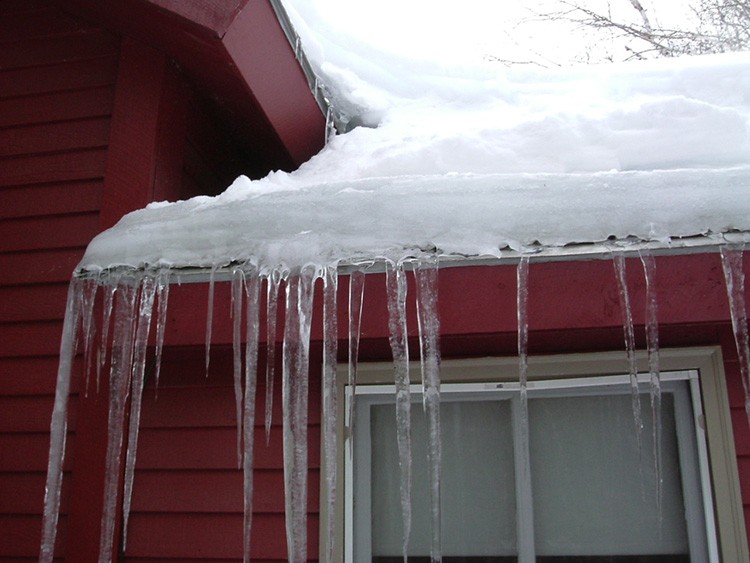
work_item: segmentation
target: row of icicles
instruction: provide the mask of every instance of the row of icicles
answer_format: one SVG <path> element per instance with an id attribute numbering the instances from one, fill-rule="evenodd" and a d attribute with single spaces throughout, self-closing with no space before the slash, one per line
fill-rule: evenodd
<path id="1" fill-rule="evenodd" d="M 335 508 L 339 481 L 338 468 L 336 369 L 338 329 L 337 309 L 338 265 L 304 267 L 294 274 L 277 270 L 261 274 L 255 266 L 239 265 L 231 268 L 234 384 L 236 406 L 238 464 L 244 472 L 244 561 L 250 560 L 253 501 L 253 454 L 256 382 L 258 361 L 260 292 L 266 281 L 266 334 L 275 334 L 280 283 L 286 284 L 282 372 L 283 445 L 287 547 L 290 562 L 307 561 L 307 458 L 309 349 L 315 280 L 323 278 L 323 311 L 322 432 L 325 475 L 324 545 L 321 554 L 323 561 L 334 561 Z M 156 311 L 155 381 L 157 388 L 165 331 L 171 271 L 164 269 L 154 271 L 109 272 L 94 278 L 73 278 L 69 290 L 61 345 L 56 394 L 51 424 L 51 440 L 39 561 L 52 562 L 59 511 L 71 370 L 79 339 L 82 344 L 85 374 L 96 373 L 97 387 L 110 343 L 109 328 L 113 324 L 109 362 L 109 409 L 105 488 L 100 545 L 100 561 L 110 561 L 114 540 L 122 446 L 128 420 L 123 505 L 123 550 L 125 544 L 132 493 L 146 357 L 153 315 Z M 411 529 L 411 449 L 409 352 L 406 314 L 407 292 L 405 264 L 414 270 L 424 407 L 427 419 L 432 561 L 441 561 L 440 504 L 440 361 L 437 298 L 438 258 L 428 256 L 385 262 L 390 345 L 393 353 L 404 562 Z M 720 250 L 748 410 L 749 350 L 741 247 L 723 246 Z M 650 401 L 654 421 L 660 421 L 659 349 L 654 257 L 649 252 L 639 251 L 646 287 L 646 334 L 650 380 Z M 634 329 L 627 283 L 625 253 L 615 249 L 612 259 L 619 292 L 630 378 L 635 429 L 641 444 L 641 406 L 638 388 Z M 518 358 L 521 401 L 524 424 L 528 424 L 527 407 L 528 280 L 529 255 L 520 256 L 517 268 Z M 350 273 L 348 304 L 348 382 L 353 396 L 356 379 L 365 267 Z M 270 431 L 275 358 L 274 338 L 267 339 L 265 438 Z M 206 371 L 208 368 L 213 310 L 214 268 L 210 276 L 206 337 Z M 99 348 L 94 346 L 94 304 L 99 291 L 103 294 L 103 313 Z M 660 451 L 654 452 L 658 503 L 661 495 Z M 241 344 L 243 301 L 246 318 L 244 364 Z M 654 424 L 654 450 L 660 443 L 660 425 Z M 354 419 L 353 400 L 346 415 L 349 426 Z M 129 397 L 131 402 L 129 418 L 125 413 Z"/>

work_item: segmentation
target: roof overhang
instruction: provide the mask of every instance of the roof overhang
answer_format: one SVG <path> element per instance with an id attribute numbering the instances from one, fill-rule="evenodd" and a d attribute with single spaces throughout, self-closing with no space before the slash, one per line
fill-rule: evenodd
<path id="1" fill-rule="evenodd" d="M 325 142 L 326 119 L 315 93 L 311 91 L 310 77 L 298 60 L 299 50 L 289 43 L 289 28 L 283 11 L 273 0 L 68 0 L 59 2 L 60 7 L 88 20 L 92 20 L 121 34 L 143 42 L 165 53 L 175 61 L 193 81 L 195 86 L 227 112 L 248 149 L 268 163 L 270 169 L 293 170 L 319 151 Z"/>

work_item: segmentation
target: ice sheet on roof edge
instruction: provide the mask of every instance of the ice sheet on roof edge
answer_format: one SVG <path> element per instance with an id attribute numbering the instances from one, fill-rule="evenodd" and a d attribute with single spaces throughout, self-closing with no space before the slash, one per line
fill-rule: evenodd
<path id="1" fill-rule="evenodd" d="M 502 248 L 522 251 L 530 246 L 554 247 L 627 238 L 668 243 L 670 238 L 750 230 L 750 166 L 727 169 L 695 169 L 577 174 L 519 174 L 418 176 L 370 179 L 327 184 L 300 189 L 252 192 L 253 182 L 241 177 L 221 196 L 155 205 L 132 213 L 91 242 L 78 270 L 94 271 L 119 266 L 139 268 L 159 266 L 182 267 L 212 267 L 233 262 L 249 262 L 262 268 L 286 267 L 292 269 L 308 263 L 323 264 L 388 257 L 397 259 L 421 248 L 446 256 L 500 256 Z"/>

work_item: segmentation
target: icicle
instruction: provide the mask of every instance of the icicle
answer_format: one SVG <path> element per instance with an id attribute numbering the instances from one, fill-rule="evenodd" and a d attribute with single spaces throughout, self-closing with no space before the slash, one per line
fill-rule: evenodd
<path id="1" fill-rule="evenodd" d="M 625 343 L 628 360 L 633 414 L 639 451 L 641 451 L 641 443 L 642 421 L 640 399 L 637 377 L 638 373 L 635 352 L 635 342 L 634 329 L 629 294 L 626 277 L 626 266 L 624 254 L 617 250 L 613 255 L 613 262 L 619 290 L 619 297 L 623 321 Z"/>
<path id="2" fill-rule="evenodd" d="M 337 431 L 338 421 L 338 410 L 336 384 L 337 342 L 338 337 L 337 306 L 338 276 L 337 265 L 326 266 L 324 274 L 324 321 L 324 346 L 322 384 L 322 424 L 326 490 L 325 506 L 326 520 L 324 524 L 324 562 L 333 563 L 334 553 L 336 504 L 338 477 L 337 471 L 338 465 Z"/>
<path id="3" fill-rule="evenodd" d="M 265 406 L 265 430 L 266 444 L 269 444 L 272 421 L 274 381 L 275 375 L 276 339 L 277 327 L 278 305 L 278 298 L 281 279 L 281 272 L 275 269 L 270 272 L 267 281 L 267 299 L 266 336 L 267 340 L 266 347 L 266 383 Z"/>
<path id="4" fill-rule="evenodd" d="M 102 328 L 99 353 L 99 360 L 97 364 L 96 381 L 96 389 L 98 395 L 100 387 L 100 377 L 101 371 L 106 364 L 106 360 L 109 336 L 111 314 L 113 309 L 114 299 L 118 283 L 118 279 L 113 276 L 107 289 L 104 293 Z"/>
<path id="5" fill-rule="evenodd" d="M 141 285 L 141 296 L 134 348 L 134 354 L 132 372 L 132 394 L 129 418 L 129 429 L 124 480 L 123 515 L 123 550 L 125 549 L 133 486 L 142 399 L 145 375 L 146 356 L 156 289 L 156 279 L 150 275 L 146 275 L 143 279 Z"/>
<path id="6" fill-rule="evenodd" d="M 164 269 L 159 271 L 157 278 L 157 289 L 158 305 L 156 335 L 155 366 L 155 396 L 158 396 L 158 391 L 164 341 L 167 317 L 169 293 L 169 270 Z"/>
<path id="7" fill-rule="evenodd" d="M 438 258 L 428 258 L 420 262 L 415 269 L 417 313 L 419 332 L 423 389 L 423 407 L 427 418 L 428 434 L 428 444 L 429 484 L 431 507 L 431 545 L 430 550 L 432 562 L 439 562 L 442 558 L 441 531 L 441 507 L 440 492 L 441 474 L 440 383 L 439 319 L 437 306 L 438 282 Z"/>
<path id="8" fill-rule="evenodd" d="M 394 364 L 394 377 L 396 392 L 397 440 L 398 445 L 400 474 L 400 491 L 403 526 L 403 537 L 402 550 L 405 563 L 406 561 L 411 528 L 411 475 L 412 471 L 411 444 L 409 357 L 408 350 L 406 316 L 406 294 L 407 290 L 405 273 L 401 261 L 397 264 L 387 259 L 386 264 L 386 278 L 389 321 L 389 338 Z"/>
<path id="9" fill-rule="evenodd" d="M 205 338 L 205 368 L 206 378 L 209 374 L 210 353 L 212 334 L 214 299 L 214 293 L 216 266 L 210 271 L 208 294 L 208 299 L 206 323 Z"/>
<path id="10" fill-rule="evenodd" d="M 657 305 L 655 281 L 656 265 L 654 258 L 648 250 L 640 250 L 639 255 L 643 267 L 646 289 L 646 334 L 650 380 L 650 399 L 652 415 L 652 434 L 655 478 L 657 491 L 657 508 L 660 520 L 662 513 L 662 461 L 661 438 L 662 431 L 661 418 L 661 394 L 659 342 Z"/>
<path id="11" fill-rule="evenodd" d="M 290 277 L 287 283 L 286 318 L 283 351 L 283 374 L 282 395 L 284 419 L 283 426 L 286 526 L 288 553 L 289 561 L 306 562 L 307 544 L 307 431 L 309 345 L 314 281 L 316 277 L 315 267 L 305 266 L 298 275 Z"/>
<path id="12" fill-rule="evenodd" d="M 357 270 L 350 274 L 349 293 L 348 358 L 348 382 L 350 397 L 348 412 L 349 444 L 349 451 L 350 459 L 353 454 L 353 447 L 355 416 L 357 374 L 362 312 L 365 278 L 365 272 Z"/>
<path id="13" fill-rule="evenodd" d="M 89 387 L 89 382 L 94 352 L 94 343 L 93 343 L 95 332 L 93 314 L 95 307 L 96 295 L 98 288 L 98 281 L 95 279 L 87 279 L 83 281 L 83 288 L 80 294 L 81 301 L 82 329 L 82 334 L 84 346 L 84 371 L 85 375 L 84 394 L 87 398 Z"/>
<path id="14" fill-rule="evenodd" d="M 109 403 L 108 440 L 105 469 L 104 504 L 102 514 L 102 521 L 99 562 L 110 562 L 112 557 L 121 459 L 121 454 L 124 430 L 125 408 L 129 392 L 132 361 L 136 300 L 137 292 L 134 286 L 123 280 L 117 287 L 118 294 L 116 306 L 111 365 L 109 380 Z"/>
<path id="15" fill-rule="evenodd" d="M 50 447 L 45 492 L 41 542 L 39 561 L 45 563 L 51 563 L 53 558 L 60 504 L 60 500 L 67 433 L 67 411 L 74 351 L 81 313 L 80 307 L 83 282 L 74 278 L 69 285 L 60 350 L 60 355 L 54 404 L 50 425 Z"/>
<path id="16" fill-rule="evenodd" d="M 726 284 L 735 341 L 740 366 L 741 376 L 745 397 L 745 409 L 750 422 L 750 347 L 749 343 L 745 297 L 743 261 L 743 246 L 737 247 L 721 246 L 721 255 Z"/>
<path id="17" fill-rule="evenodd" d="M 255 410 L 255 402 L 257 382 L 258 349 L 259 335 L 259 304 L 260 278 L 256 272 L 252 272 L 246 278 L 245 292 L 247 297 L 246 312 L 245 386 L 243 427 L 244 425 L 244 450 L 243 463 L 244 485 L 244 526 L 243 559 L 246 563 L 250 560 L 251 536 L 253 509 L 253 457 Z"/>
<path id="18" fill-rule="evenodd" d="M 231 309 L 233 324 L 233 368 L 235 401 L 237 434 L 237 458 L 238 468 L 242 468 L 242 423 L 243 419 L 242 408 L 242 368 L 241 335 L 242 299 L 244 280 L 244 271 L 238 267 L 235 267 L 232 272 L 231 291 Z"/>
<path id="19" fill-rule="evenodd" d="M 517 322 L 518 326 L 517 337 L 517 342 L 519 362 L 519 380 L 521 403 L 524 415 L 527 415 L 527 382 L 528 360 L 528 286 L 529 256 L 522 256 L 517 267 Z M 523 423 L 528 422 L 527 417 Z"/>

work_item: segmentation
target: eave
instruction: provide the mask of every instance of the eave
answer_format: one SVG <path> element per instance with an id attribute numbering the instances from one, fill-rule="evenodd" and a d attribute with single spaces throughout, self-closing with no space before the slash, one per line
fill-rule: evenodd
<path id="1" fill-rule="evenodd" d="M 61 8 L 160 50 L 173 59 L 201 91 L 212 99 L 226 112 L 236 128 L 237 136 L 249 151 L 268 164 L 267 169 L 293 170 L 318 152 L 324 143 L 326 121 L 301 65 L 270 0 L 69 0 L 59 3 Z"/>

